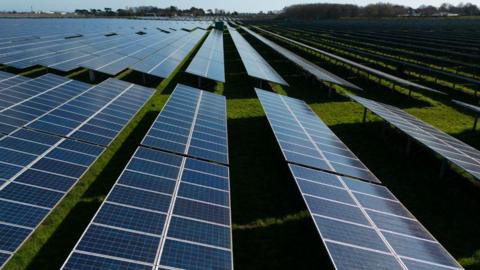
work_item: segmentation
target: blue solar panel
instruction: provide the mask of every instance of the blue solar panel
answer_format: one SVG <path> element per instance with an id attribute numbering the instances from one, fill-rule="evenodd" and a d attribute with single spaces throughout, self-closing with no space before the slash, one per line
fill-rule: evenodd
<path id="1" fill-rule="evenodd" d="M 0 243 L 5 245 L 2 250 L 7 251 L 3 264 L 10 257 L 65 195 L 103 151 L 103 148 L 47 134 L 25 129 L 20 129 L 0 139 L 0 177 L 1 181 L 0 192 L 0 223 L 5 224 L 0 230 Z"/>
<path id="2" fill-rule="evenodd" d="M 221 82 L 225 82 L 224 60 L 223 37 L 223 31 L 217 30 L 212 30 L 200 49 L 199 50 L 188 67 L 186 72 L 191 74 Z"/>
<path id="3" fill-rule="evenodd" d="M 145 264 L 151 268 L 176 267 L 196 269 L 232 269 L 232 254 L 228 168 L 222 165 L 192 159 L 143 147 L 139 147 L 112 189 L 83 236 L 79 241 L 65 264 L 64 269 L 82 269 L 84 263 L 90 262 L 94 265 L 107 263 L 120 269 L 127 263 L 131 263 L 134 270 Z M 213 188 L 200 182 L 194 184 L 192 178 L 207 180 L 222 181 L 227 188 L 225 190 Z M 194 172 L 198 176 L 192 175 L 185 178 L 188 172 Z M 84 262 L 79 262 L 79 258 L 83 258 Z M 86 252 L 90 256 L 85 258 Z"/>
<path id="4" fill-rule="evenodd" d="M 177 86 L 149 131 L 147 135 L 142 142 L 142 145 L 158 149 L 186 155 L 228 165 L 227 125 L 226 120 L 226 103 L 224 97 L 197 89 L 182 85 Z"/>
<path id="5" fill-rule="evenodd" d="M 268 63 L 242 36 L 238 31 L 231 27 L 227 23 L 228 30 L 236 48 L 239 53 L 244 66 L 249 76 L 263 80 L 272 82 L 288 86 L 288 84 Z"/>
<path id="6" fill-rule="evenodd" d="M 165 44 L 159 51 L 133 66 L 132 69 L 141 72 L 158 77 L 165 78 L 169 77 L 177 67 L 194 48 L 204 35 L 206 31 L 197 29 L 197 30 L 187 34 L 183 31 L 173 36 L 178 37 Z"/>
<path id="7" fill-rule="evenodd" d="M 27 98 L 0 110 L 0 132 L 7 134 L 15 131 L 54 109 L 58 106 L 83 93 L 88 90 L 91 86 L 81 82 L 70 80 L 59 79 L 59 77 L 55 75 L 46 75 L 32 81 L 32 83 L 41 81 L 52 82 L 45 86 L 44 90 L 33 96 Z M 22 85 L 22 87 L 27 87 L 27 84 Z M 59 121 L 63 119 L 55 119 L 55 121 Z"/>
<path id="8" fill-rule="evenodd" d="M 109 79 L 94 87 L 88 87 L 88 85 L 80 85 L 76 82 L 72 82 L 74 88 L 69 95 L 65 94 L 68 84 L 63 87 L 59 87 L 58 91 L 64 95 L 64 98 L 59 98 L 44 108 L 38 108 L 32 113 L 28 119 L 22 120 L 21 125 L 25 125 L 29 128 L 56 135 L 68 137 L 94 144 L 103 146 L 107 146 L 120 132 L 153 94 L 155 90 L 112 79 Z M 45 98 L 41 95 L 39 98 Z M 35 104 L 41 104 L 36 101 Z M 26 102 L 21 105 L 27 105 Z"/>
<path id="9" fill-rule="evenodd" d="M 266 113 L 269 122 L 280 146 L 286 161 L 344 175 L 375 182 L 380 182 L 370 171 L 341 141 L 318 117 L 305 102 L 258 89 L 255 90 Z"/>

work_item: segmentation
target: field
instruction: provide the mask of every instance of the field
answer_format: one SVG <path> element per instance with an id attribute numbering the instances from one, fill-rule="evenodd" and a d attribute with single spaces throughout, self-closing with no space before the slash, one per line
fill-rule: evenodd
<path id="1" fill-rule="evenodd" d="M 301 24 L 272 22 L 244 22 L 248 26 L 257 26 L 318 48 L 368 65 L 375 68 L 447 93 L 443 95 L 417 90 L 409 97 L 406 89 L 389 84 L 315 52 L 305 50 L 265 33 L 259 33 L 337 75 L 365 89 L 354 94 L 399 107 L 426 122 L 478 149 L 480 145 L 479 131 L 472 131 L 474 113 L 454 105 L 452 98 L 475 104 L 480 84 L 479 61 L 480 22 L 473 21 L 470 28 L 465 28 L 465 22 L 453 22 L 450 29 L 444 31 L 444 24 L 429 21 L 414 29 L 412 25 L 402 22 L 392 22 L 383 34 L 383 21 L 355 23 L 359 28 L 352 29 L 352 23 Z M 226 96 L 227 101 L 234 264 L 236 269 L 331 269 L 332 265 L 288 168 L 254 91 L 255 81 L 248 76 L 228 32 L 224 31 L 224 39 L 226 83 L 208 82 L 202 85 L 203 89 Z M 370 114 L 366 123 L 362 124 L 363 107 L 347 98 L 344 94 L 352 91 L 340 87 L 330 96 L 326 85 L 303 75 L 294 64 L 243 31 L 239 30 L 248 41 L 290 85 L 264 84 L 262 88 L 305 101 L 334 132 L 400 200 L 466 269 L 480 269 L 480 214 L 480 191 L 461 170 L 452 166 L 440 177 L 442 162 L 440 158 L 416 143 L 406 154 L 407 137 L 389 126 L 379 118 Z M 156 93 L 88 172 L 6 266 L 5 269 L 59 269 L 151 125 L 177 82 L 197 87 L 197 79 L 184 73 L 201 41 L 170 77 L 162 81 L 152 81 L 147 85 L 157 89 Z M 21 70 L 3 67 L 7 71 L 36 77 L 49 71 L 44 68 Z M 130 82 L 142 84 L 142 79 L 135 73 L 127 70 L 116 77 Z M 89 82 L 87 70 L 81 69 L 66 75 L 72 78 Z M 406 44 L 396 39 L 395 35 L 409 38 L 414 44 Z M 450 33 L 451 38 L 444 43 L 438 42 Z M 430 29 L 434 29 L 427 40 L 423 37 Z M 451 55 L 445 55 L 448 49 Z"/>

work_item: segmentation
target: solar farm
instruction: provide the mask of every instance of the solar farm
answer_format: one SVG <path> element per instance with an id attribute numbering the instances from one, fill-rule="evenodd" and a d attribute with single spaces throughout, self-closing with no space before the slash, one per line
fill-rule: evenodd
<path id="1" fill-rule="evenodd" d="M 480 268 L 480 141 L 478 134 L 480 75 L 480 21 L 471 19 L 341 20 L 310 23 L 267 20 L 207 19 L 178 18 L 174 19 L 0 19 L 0 269 L 130 270 L 229 269 L 447 270 Z"/>

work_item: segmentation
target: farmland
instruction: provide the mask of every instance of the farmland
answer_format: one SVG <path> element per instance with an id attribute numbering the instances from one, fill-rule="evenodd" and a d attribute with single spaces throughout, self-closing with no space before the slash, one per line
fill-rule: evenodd
<path id="1" fill-rule="evenodd" d="M 443 157 L 419 143 L 412 143 L 407 135 L 372 113 L 366 114 L 366 123 L 362 122 L 363 107 L 346 95 L 353 94 L 397 107 L 440 130 L 475 148 L 480 149 L 478 131 L 472 129 L 475 113 L 452 102 L 456 100 L 477 105 L 480 86 L 480 46 L 480 22 L 476 20 L 435 20 L 431 19 L 367 20 L 358 19 L 303 23 L 271 21 L 236 21 L 223 30 L 224 81 L 201 80 L 186 71 L 213 29 L 206 21 L 201 24 L 206 30 L 195 28 L 164 33 L 157 41 L 155 36 L 163 22 L 147 21 L 144 35 L 138 33 L 143 27 L 141 21 L 130 22 L 122 20 L 122 24 L 137 27 L 135 36 L 127 30 L 117 36 L 126 36 L 137 42 L 137 36 L 151 38 L 154 45 L 176 34 L 182 43 L 172 43 L 187 48 L 168 75 L 160 78 L 154 74 L 148 74 L 132 65 L 118 73 L 107 74 L 99 67 L 84 64 L 80 67 L 66 71 L 39 64 L 24 67 L 26 61 L 37 61 L 33 53 L 25 60 L 8 58 L 0 70 L 34 79 L 49 73 L 99 86 L 108 78 L 156 89 L 151 97 L 116 136 L 106 149 L 6 264 L 4 269 L 58 269 L 63 265 L 133 155 L 178 84 L 199 88 L 225 97 L 228 137 L 228 152 L 233 262 L 235 269 L 333 269 L 331 260 L 291 173 L 254 88 L 259 86 L 259 80 L 248 74 L 240 52 L 231 36 L 231 31 L 237 31 L 253 48 L 289 85 L 284 85 L 266 81 L 260 82 L 261 89 L 305 101 L 312 110 L 425 227 L 465 269 L 480 269 L 480 233 L 477 228 L 480 217 L 480 192 L 476 177 L 449 162 L 442 173 Z M 314 78 L 282 55 L 244 30 L 242 26 L 251 30 L 362 89 L 357 89 Z M 332 57 L 332 54 L 382 72 L 426 87 L 435 91 L 416 88 Z M 38 61 L 45 61 L 48 52 L 41 51 L 46 56 Z M 101 53 L 110 54 L 108 47 Z M 194 37 L 196 31 L 206 31 Z"/>

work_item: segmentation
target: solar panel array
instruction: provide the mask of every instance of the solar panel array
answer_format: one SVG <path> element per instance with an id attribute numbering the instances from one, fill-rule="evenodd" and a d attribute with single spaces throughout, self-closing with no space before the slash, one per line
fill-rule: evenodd
<path id="1" fill-rule="evenodd" d="M 105 148 L 68 139 L 50 135 L 26 129 L 22 129 L 0 139 L 0 184 L 0 268 L 9 259 L 77 181 L 88 169 Z"/>
<path id="2" fill-rule="evenodd" d="M 192 74 L 205 78 L 221 82 L 225 82 L 224 50 L 223 43 L 223 31 L 217 30 L 212 30 L 200 49 L 188 67 L 186 72 Z"/>
<path id="3" fill-rule="evenodd" d="M 184 22 L 184 26 L 194 32 L 178 31 L 168 34 L 162 31 L 152 23 L 146 23 L 146 27 L 140 28 L 114 28 L 112 32 L 108 32 L 109 28 L 105 27 L 100 23 L 98 29 L 82 29 L 76 34 L 58 34 L 39 38 L 14 40 L 0 42 L 0 63 L 20 69 L 41 65 L 54 69 L 66 72 L 82 67 L 111 75 L 115 75 L 126 69 L 131 67 L 154 54 L 170 44 L 187 36 L 196 36 L 204 32 L 204 30 L 196 30 L 198 26 L 204 26 L 204 22 L 198 22 L 197 27 L 193 27 L 196 23 Z M 78 27 L 74 22 L 72 27 Z M 165 23 L 158 22 L 159 26 Z M 88 34 L 78 34 L 84 32 Z"/>
<path id="4" fill-rule="evenodd" d="M 294 63 L 300 67 L 304 70 L 315 76 L 318 80 L 325 81 L 340 85 L 349 87 L 354 89 L 361 90 L 359 87 L 333 74 L 311 62 L 284 48 L 262 36 L 256 33 L 245 27 L 241 26 L 242 29 L 256 38 L 280 54 Z"/>
<path id="5" fill-rule="evenodd" d="M 228 150 L 227 127 L 225 97 L 178 84 L 166 104 L 142 142 L 142 145 L 157 149 L 162 150 L 224 164 L 228 164 Z"/>
<path id="6" fill-rule="evenodd" d="M 356 158 L 355 164 L 361 164 L 356 170 L 361 170 L 362 174 L 369 177 L 360 177 L 356 172 L 349 174 L 342 170 L 341 174 L 334 163 L 354 157 L 348 149 L 318 118 L 304 102 L 257 89 L 256 91 L 291 171 L 324 244 L 336 269 L 348 270 L 395 269 L 463 269 L 441 245 L 399 201 L 386 187 L 380 185 L 378 179 Z M 299 155 L 316 156 L 318 152 L 328 153 L 332 149 L 342 149 L 339 156 L 323 155 L 322 166 L 313 166 L 311 161 L 304 162 L 304 157 L 298 158 Z M 312 142 L 312 136 L 319 139 Z M 375 182 L 370 183 L 363 180 Z"/>
<path id="7" fill-rule="evenodd" d="M 408 87 L 412 87 L 436 93 L 443 93 L 439 91 L 413 82 L 412 82 L 390 74 L 381 71 L 370 67 L 366 65 L 352 61 L 346 58 L 338 56 L 334 54 L 328 52 L 308 45 L 272 32 L 259 28 L 255 28 L 261 31 L 269 34 L 276 37 L 284 40 L 301 47 L 318 52 L 322 54 L 357 68 L 386 79 L 395 83 L 401 85 Z"/>
<path id="8" fill-rule="evenodd" d="M 197 29 L 186 36 L 164 47 L 156 53 L 151 55 L 144 60 L 132 66 L 132 69 L 136 71 L 152 75 L 157 77 L 166 78 L 170 76 L 176 68 L 195 47 L 206 33 L 206 31 Z"/>
<path id="9" fill-rule="evenodd" d="M 249 76 L 263 80 L 272 82 L 288 86 L 288 83 L 276 72 L 256 50 L 243 38 L 241 34 L 232 27 L 227 24 L 228 30 L 236 48 L 239 53 L 244 66 Z"/>
<path id="10" fill-rule="evenodd" d="M 227 166 L 140 146 L 126 167 L 65 263 L 61 269 L 233 269 L 229 185 L 229 171 Z M 176 106 L 183 107 L 184 103 L 189 104 L 192 98 L 207 97 L 206 101 L 213 99 L 213 95 L 196 89 L 178 86 L 171 96 L 162 113 Z M 219 112 L 213 110 L 209 112 L 214 118 Z M 159 116 L 154 126 L 158 125 L 160 119 L 168 119 Z M 219 99 L 225 103 L 224 97 Z"/>
<path id="11" fill-rule="evenodd" d="M 458 166 L 473 176 L 480 181 L 480 151 L 422 121 L 417 118 L 398 108 L 356 96 L 350 95 L 351 98 L 382 118 L 389 123 L 408 135 L 409 136 L 435 152 L 447 160 Z"/>
<path id="12" fill-rule="evenodd" d="M 309 107 L 309 106 L 302 101 L 262 90 L 256 88 L 256 92 L 263 106 L 271 126 L 284 155 L 285 159 L 289 162 L 357 178 L 379 183 L 379 181 L 368 169 L 317 116 Z"/>
<path id="13" fill-rule="evenodd" d="M 12 110 L 17 110 L 17 107 L 28 106 L 26 109 L 35 114 L 21 119 L 19 124 L 28 128 L 43 132 L 75 139 L 94 144 L 105 146 L 109 144 L 137 112 L 153 94 L 154 90 L 114 79 L 108 79 L 100 84 L 90 88 L 69 99 L 63 99 L 59 102 L 55 104 L 48 104 L 47 100 L 43 96 L 39 96 L 38 99 L 32 100 L 32 105 L 25 103 L 13 107 Z M 61 96 L 58 92 L 56 95 Z"/>
<path id="14" fill-rule="evenodd" d="M 7 84 L 0 87 L 0 246 L 0 268 L 5 263 L 103 152 L 104 150 L 152 95 L 154 90 L 111 79 L 94 86 L 51 74 L 32 79 L 1 72 L 0 81 Z"/>

